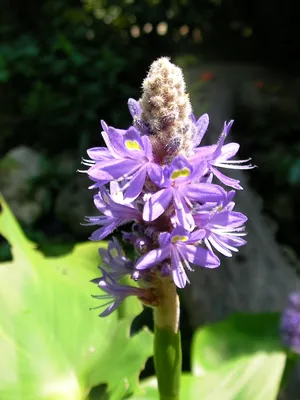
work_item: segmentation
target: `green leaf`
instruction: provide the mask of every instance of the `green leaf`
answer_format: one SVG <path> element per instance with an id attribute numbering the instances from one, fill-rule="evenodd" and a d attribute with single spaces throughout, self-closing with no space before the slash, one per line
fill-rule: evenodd
<path id="1" fill-rule="evenodd" d="M 98 247 L 105 244 L 89 243 L 76 246 L 71 254 L 56 258 L 45 258 L 25 236 L 4 201 L 0 197 L 2 208 L 0 219 L 0 233 L 8 240 L 12 247 L 13 261 L 0 264 L 0 298 L 2 306 L 0 310 L 0 398 L 11 400 L 20 399 L 77 400 L 86 398 L 91 388 L 102 383 L 107 384 L 107 391 L 110 400 L 122 398 L 125 394 L 134 391 L 138 380 L 138 375 L 152 351 L 152 335 L 147 331 L 141 331 L 130 339 L 129 334 L 132 318 L 126 318 L 120 321 L 116 312 L 107 318 L 99 318 L 96 312 L 88 309 L 100 304 L 90 297 L 91 291 L 98 295 L 100 289 L 88 281 L 98 275 L 97 266 L 99 262 Z"/>
<path id="2" fill-rule="evenodd" d="M 199 382 L 199 394 L 201 398 L 239 399 L 248 400 L 257 399 L 272 400 L 277 398 L 281 380 L 285 365 L 286 355 L 282 348 L 278 334 L 279 314 L 275 313 L 265 313 L 261 314 L 236 314 L 224 321 L 201 328 L 196 332 L 192 345 L 192 371 L 195 376 L 203 377 Z"/>
<path id="3" fill-rule="evenodd" d="M 156 377 L 149 377 L 151 378 L 144 379 L 141 383 L 138 389 L 132 397 L 130 397 L 130 400 L 158 400 L 159 398 L 158 390 L 157 381 Z M 183 400 L 187 400 L 189 399 L 185 399 Z"/>
<path id="4" fill-rule="evenodd" d="M 196 378 L 192 381 L 191 385 L 183 388 L 184 398 L 195 398 L 189 397 L 191 392 L 198 393 L 198 397 L 206 400 L 210 399 L 235 400 L 273 400 L 277 399 L 281 379 L 285 364 L 285 356 L 284 352 L 279 352 L 268 353 L 263 351 L 250 356 L 246 356 L 222 365 L 216 372 L 212 372 L 201 378 Z"/>
<path id="5" fill-rule="evenodd" d="M 222 363 L 248 355 L 249 356 L 261 351 L 268 352 L 273 352 L 282 351 L 282 349 L 278 333 L 279 321 L 279 313 L 263 313 L 261 314 L 235 314 L 223 321 L 202 327 L 197 330 L 194 336 L 192 344 L 191 356 L 192 370 L 195 375 L 200 376 L 219 367 Z"/>
<path id="6" fill-rule="evenodd" d="M 245 357 L 223 365 L 214 372 L 207 373 L 204 377 L 197 377 L 190 374 L 183 374 L 181 381 L 181 393 L 180 398 L 187 400 L 201 399 L 202 400 L 214 400 L 218 399 L 227 400 L 273 400 L 277 399 L 280 381 L 285 362 L 285 354 L 281 352 L 270 354 L 261 352 L 256 354 L 251 357 Z M 138 392 L 132 397 L 129 398 L 132 400 L 159 400 L 156 378 L 152 378 L 142 383 Z"/>

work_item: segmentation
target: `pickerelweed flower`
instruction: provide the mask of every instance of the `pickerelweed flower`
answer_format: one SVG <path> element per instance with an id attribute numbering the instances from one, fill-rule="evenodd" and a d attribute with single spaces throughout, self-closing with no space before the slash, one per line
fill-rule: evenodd
<path id="1" fill-rule="evenodd" d="M 220 261 L 213 253 L 206 249 L 197 245 L 203 238 L 206 233 L 202 230 L 196 230 L 191 233 L 187 231 L 182 227 L 178 226 L 171 233 L 165 232 L 161 233 L 158 240 L 159 244 L 159 248 L 152 250 L 140 258 L 137 262 L 135 267 L 139 270 L 149 268 L 162 263 L 166 259 L 170 258 L 170 265 L 174 282 L 179 288 L 183 288 L 189 281 L 185 270 L 192 270 L 190 263 L 208 268 L 214 268 L 220 266 Z"/>
<path id="2" fill-rule="evenodd" d="M 247 218 L 243 213 L 232 211 L 235 203 L 227 200 L 234 196 L 235 192 L 233 191 L 228 193 L 228 199 L 220 206 L 215 207 L 210 210 L 205 209 L 201 209 L 201 205 L 197 212 L 193 214 L 194 221 L 197 227 L 205 231 L 203 238 L 205 244 L 210 251 L 213 252 L 212 246 L 219 252 L 228 257 L 232 257 L 232 252 L 238 252 L 237 248 L 247 243 L 242 237 L 246 235 L 244 231 L 244 224 L 247 220 Z"/>
<path id="3" fill-rule="evenodd" d="M 234 190 L 227 191 L 226 187 L 242 190 L 239 181 L 229 177 L 219 170 L 254 168 L 247 160 L 233 160 L 239 149 L 238 143 L 224 144 L 234 121 L 225 122 L 219 139 L 215 145 L 200 145 L 209 125 L 209 117 L 204 113 L 198 120 L 194 117 L 181 70 L 164 57 L 153 63 L 143 84 L 143 93 L 139 100 L 129 99 L 128 107 L 134 122 L 126 129 L 115 129 L 102 121 L 102 134 L 106 147 L 94 147 L 87 151 L 89 159 L 82 159 L 87 168 L 86 172 L 93 183 L 90 187 L 98 191 L 93 198 L 99 215 L 86 217 L 86 224 L 101 226 L 91 235 L 90 240 L 102 240 L 123 224 L 123 239 L 135 248 L 135 258 L 129 262 L 116 239 L 109 242 L 108 249 L 99 251 L 104 265 L 100 266 L 102 277 L 92 280 L 105 292 L 97 298 L 109 300 L 108 307 L 100 316 L 108 315 L 117 308 L 127 296 L 135 295 L 146 305 L 156 307 L 166 300 L 165 283 L 183 288 L 189 280 L 189 275 L 195 266 L 212 269 L 220 265 L 219 253 L 230 258 L 245 242 L 244 222 L 248 219 L 242 213 L 234 211 Z M 125 275 L 132 280 L 132 286 L 121 283 Z"/>
<path id="4" fill-rule="evenodd" d="M 145 203 L 143 213 L 143 219 L 146 221 L 152 221 L 156 219 L 165 211 L 172 201 L 173 201 L 175 211 L 179 224 L 190 231 L 194 229 L 195 225 L 191 214 L 192 204 L 194 202 L 204 203 L 208 201 L 215 201 L 216 203 L 225 197 L 225 192 L 220 186 L 206 183 L 200 183 L 199 181 L 203 175 L 203 167 L 202 163 L 194 167 L 182 156 L 176 156 L 173 160 L 169 167 L 165 165 L 163 179 L 161 183 L 155 182 L 163 188 L 150 196 Z"/>
<path id="5" fill-rule="evenodd" d="M 134 267 L 133 261 L 126 258 L 122 249 L 117 239 L 113 237 L 112 240 L 108 242 L 107 249 L 100 248 L 99 251 L 100 256 L 104 265 L 105 266 L 98 267 L 102 270 L 105 270 L 111 277 L 118 280 L 122 278 L 127 275 L 133 274 L 133 265 Z"/>
<path id="6" fill-rule="evenodd" d="M 279 330 L 280 334 L 283 344 L 296 353 L 300 355 L 300 292 L 295 292 L 290 294 L 287 307 L 281 315 L 280 326 Z"/>
<path id="7" fill-rule="evenodd" d="M 90 236 L 90 240 L 102 240 L 119 226 L 124 224 L 133 220 L 141 220 L 141 213 L 135 208 L 133 204 L 127 205 L 120 204 L 113 200 L 112 193 L 108 193 L 108 191 L 102 187 L 99 189 L 99 193 L 94 196 L 94 202 L 97 209 L 104 215 L 94 216 L 89 216 L 85 218 L 86 222 L 85 225 L 99 225 L 103 227 L 98 229 Z"/>
<path id="8" fill-rule="evenodd" d="M 224 145 L 224 142 L 234 122 L 232 119 L 229 123 L 225 122 L 224 124 L 223 131 L 216 145 L 199 147 L 193 149 L 193 153 L 189 158 L 189 160 L 192 164 L 202 162 L 206 163 L 206 168 L 205 173 L 213 174 L 216 178 L 225 185 L 241 190 L 242 188 L 240 185 L 238 180 L 227 177 L 217 169 L 217 167 L 231 169 L 251 169 L 255 167 L 250 164 L 245 164 L 251 159 L 241 160 L 231 160 L 237 153 L 240 147 L 238 143 L 231 143 Z M 208 124 L 201 122 L 201 116 L 195 125 L 200 127 L 201 133 L 199 136 L 201 141 L 206 131 Z"/>
<path id="9" fill-rule="evenodd" d="M 144 289 L 121 284 L 105 271 L 105 269 L 100 268 L 102 273 L 102 277 L 94 280 L 91 282 L 97 283 L 100 288 L 107 294 L 103 295 L 95 295 L 92 297 L 109 301 L 104 305 L 109 307 L 99 315 L 105 317 L 106 316 L 112 313 L 127 297 L 132 296 L 136 296 L 142 300 L 145 303 L 155 304 L 156 300 L 155 296 L 148 290 L 144 290 Z"/>
<path id="10" fill-rule="evenodd" d="M 109 127 L 102 121 L 103 130 L 102 135 L 108 148 L 93 148 L 88 150 L 88 154 L 93 162 L 87 172 L 90 178 L 104 185 L 108 181 L 117 180 L 121 178 L 124 183 L 121 190 L 125 191 L 123 200 L 129 203 L 136 199 L 142 191 L 147 175 L 153 180 L 157 180 L 161 175 L 161 167 L 153 161 L 152 148 L 149 138 L 146 136 L 141 136 L 139 132 L 132 126 L 125 132 Z"/>

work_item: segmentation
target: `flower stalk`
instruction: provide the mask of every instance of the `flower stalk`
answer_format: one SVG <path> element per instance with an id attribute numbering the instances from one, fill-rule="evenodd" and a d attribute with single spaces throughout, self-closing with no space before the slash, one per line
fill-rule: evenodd
<path id="1" fill-rule="evenodd" d="M 179 300 L 174 283 L 170 280 L 166 280 L 164 285 L 165 295 L 161 304 L 154 309 L 154 362 L 160 396 L 160 400 L 179 400 L 180 396 L 180 381 L 182 366 L 182 359 L 181 340 L 179 326 L 179 319 L 180 309 Z"/>

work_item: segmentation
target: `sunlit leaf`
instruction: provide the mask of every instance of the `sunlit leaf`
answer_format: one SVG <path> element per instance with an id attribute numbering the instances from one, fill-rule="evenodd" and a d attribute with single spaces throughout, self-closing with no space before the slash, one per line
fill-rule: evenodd
<path id="1" fill-rule="evenodd" d="M 97 266 L 100 261 L 98 253 L 99 243 L 89 243 L 76 246 L 71 254 L 56 258 L 45 258 L 25 236 L 4 201 L 1 198 L 2 211 L 0 218 L 0 233 L 8 240 L 12 247 L 13 261 L 0 264 L 0 296 L 2 306 L 0 312 L 0 398 L 5 400 L 30 399 L 66 399 L 74 400 L 86 398 L 91 388 L 102 383 L 107 384 L 107 392 L 112 400 L 131 392 L 137 384 L 138 375 L 152 351 L 152 335 L 147 331 L 141 331 L 130 339 L 129 332 L 132 318 L 126 318 L 120 321 L 117 312 L 106 318 L 99 318 L 96 311 L 89 311 L 90 307 L 97 305 L 89 294 L 100 292 L 96 285 L 88 282 L 98 274 Z"/>

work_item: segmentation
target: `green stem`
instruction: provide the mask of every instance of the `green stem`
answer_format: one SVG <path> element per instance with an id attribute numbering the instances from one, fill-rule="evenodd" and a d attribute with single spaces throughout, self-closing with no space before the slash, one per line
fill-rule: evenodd
<path id="1" fill-rule="evenodd" d="M 154 309 L 155 336 L 154 339 L 154 361 L 160 397 L 160 400 L 179 400 L 180 396 L 180 381 L 182 365 L 181 342 L 179 327 L 179 300 L 176 291 L 176 287 L 173 282 L 166 281 L 163 286 L 161 301 L 160 305 Z"/>

